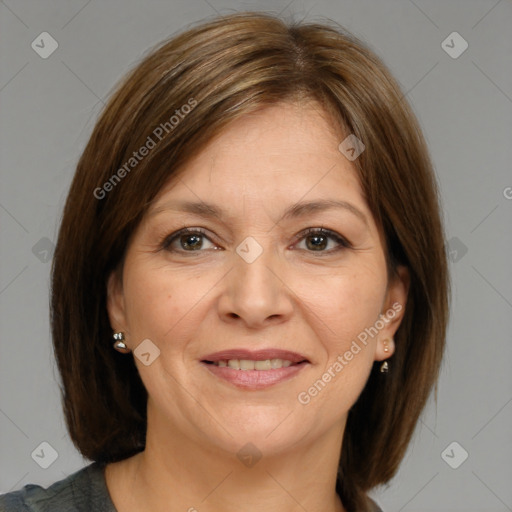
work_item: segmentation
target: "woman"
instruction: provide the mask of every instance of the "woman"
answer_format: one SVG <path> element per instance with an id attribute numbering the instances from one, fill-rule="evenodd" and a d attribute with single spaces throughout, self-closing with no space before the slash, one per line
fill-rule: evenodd
<path id="1" fill-rule="evenodd" d="M 440 369 L 448 315 L 448 275 L 435 178 L 421 131 L 396 82 L 376 56 L 345 30 L 326 24 L 286 24 L 274 16 L 242 12 L 203 23 L 160 45 L 121 82 L 104 110 L 79 161 L 66 204 L 53 263 L 51 317 L 54 346 L 63 385 L 63 404 L 70 436 L 80 452 L 94 463 L 45 490 L 33 485 L 0 497 L 1 510 L 40 510 L 165 511 L 296 510 L 340 512 L 382 510 L 366 493 L 395 475 Z"/>

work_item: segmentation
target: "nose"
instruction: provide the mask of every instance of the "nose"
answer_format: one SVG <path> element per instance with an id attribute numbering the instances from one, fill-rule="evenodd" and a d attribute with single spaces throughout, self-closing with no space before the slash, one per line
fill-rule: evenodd
<path id="1" fill-rule="evenodd" d="M 219 301 L 219 313 L 224 322 L 242 323 L 252 330 L 283 322 L 289 319 L 293 311 L 293 293 L 286 281 L 285 263 L 268 247 L 262 248 L 263 252 L 254 260 L 246 257 L 242 251 L 233 253 L 233 269 L 225 276 L 224 289 Z M 253 244 L 251 251 L 256 250 Z"/>

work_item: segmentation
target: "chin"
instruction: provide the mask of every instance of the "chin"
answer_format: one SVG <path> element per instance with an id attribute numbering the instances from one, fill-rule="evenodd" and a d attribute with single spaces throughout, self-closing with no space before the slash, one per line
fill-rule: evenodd
<path id="1" fill-rule="evenodd" d="M 244 419 L 239 416 L 227 419 L 221 424 L 226 428 L 227 432 L 222 429 L 218 432 L 220 437 L 212 441 L 220 447 L 232 453 L 237 453 L 245 446 L 250 445 L 247 449 L 251 450 L 251 446 L 267 455 L 276 455 L 291 449 L 304 438 L 311 429 L 305 422 L 297 423 L 297 417 L 282 408 L 280 414 L 267 414 L 263 412 L 249 415 Z"/>

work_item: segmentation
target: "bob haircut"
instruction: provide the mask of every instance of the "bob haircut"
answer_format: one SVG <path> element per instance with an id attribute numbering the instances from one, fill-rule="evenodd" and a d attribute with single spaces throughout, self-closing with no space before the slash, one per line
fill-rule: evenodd
<path id="1" fill-rule="evenodd" d="M 51 325 L 55 355 L 62 380 L 62 402 L 70 438 L 84 457 L 102 463 L 117 462 L 145 449 L 147 394 L 132 357 L 122 356 L 112 348 L 112 332 L 106 308 L 106 282 L 111 272 L 121 270 L 130 238 L 162 186 L 185 169 L 185 164 L 232 121 L 264 107 L 282 102 L 316 102 L 343 136 L 354 134 L 367 148 L 353 163 L 369 206 L 384 237 L 389 278 L 393 276 L 399 263 L 409 268 L 410 282 L 405 315 L 395 337 L 396 347 L 389 374 L 380 373 L 376 364 L 363 391 L 349 412 L 340 459 L 337 492 L 348 509 L 367 510 L 366 491 L 394 477 L 432 388 L 436 385 L 445 344 L 450 289 L 444 235 L 436 180 L 425 142 L 415 116 L 387 68 L 366 45 L 334 23 L 287 22 L 267 13 L 245 12 L 216 18 L 195 26 L 156 46 L 118 83 L 97 122 L 80 159 L 67 197 L 52 265 L 51 288 Z"/>

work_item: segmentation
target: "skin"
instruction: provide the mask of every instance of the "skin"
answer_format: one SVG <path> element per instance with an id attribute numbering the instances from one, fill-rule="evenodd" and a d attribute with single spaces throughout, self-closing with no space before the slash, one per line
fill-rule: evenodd
<path id="1" fill-rule="evenodd" d="M 347 134 L 336 133 L 318 104 L 285 104 L 268 107 L 232 123 L 159 192 L 150 210 L 131 238 L 121 275 L 113 272 L 108 281 L 108 312 L 113 330 L 125 332 L 126 344 L 133 350 L 146 338 L 159 348 L 161 354 L 147 367 L 135 356 L 136 365 L 149 395 L 146 451 L 106 467 L 107 486 L 118 511 L 223 511 L 345 511 L 334 487 L 347 413 L 363 389 L 374 363 L 390 357 L 395 349 L 392 338 L 402 320 L 409 283 L 406 269 L 399 269 L 399 278 L 388 280 L 383 239 L 364 197 L 353 165 L 337 148 Z M 299 352 L 311 362 L 291 379 L 261 390 L 240 389 L 211 374 L 200 362 L 209 353 L 232 348 L 278 348 Z M 397 302 L 403 306 L 342 370 L 306 405 L 299 403 L 298 394 L 308 390 L 365 329 L 371 326 Z M 285 209 L 296 202 L 330 198 L 348 202 L 364 215 L 366 222 L 347 209 L 331 209 L 279 221 Z M 177 199 L 213 203 L 226 211 L 222 221 L 164 208 L 166 204 Z M 347 239 L 351 245 L 343 248 L 335 239 L 320 237 L 321 250 L 312 245 L 315 234 L 296 239 L 304 229 L 325 227 Z M 200 250 L 187 249 L 190 235 L 175 239 L 168 249 L 162 248 L 162 240 L 184 227 L 205 229 L 207 235 L 192 241 Z M 236 253 L 236 248 L 249 236 L 256 240 L 264 252 L 250 264 Z M 237 459 L 238 451 L 249 442 L 263 457 L 250 468 Z"/>

